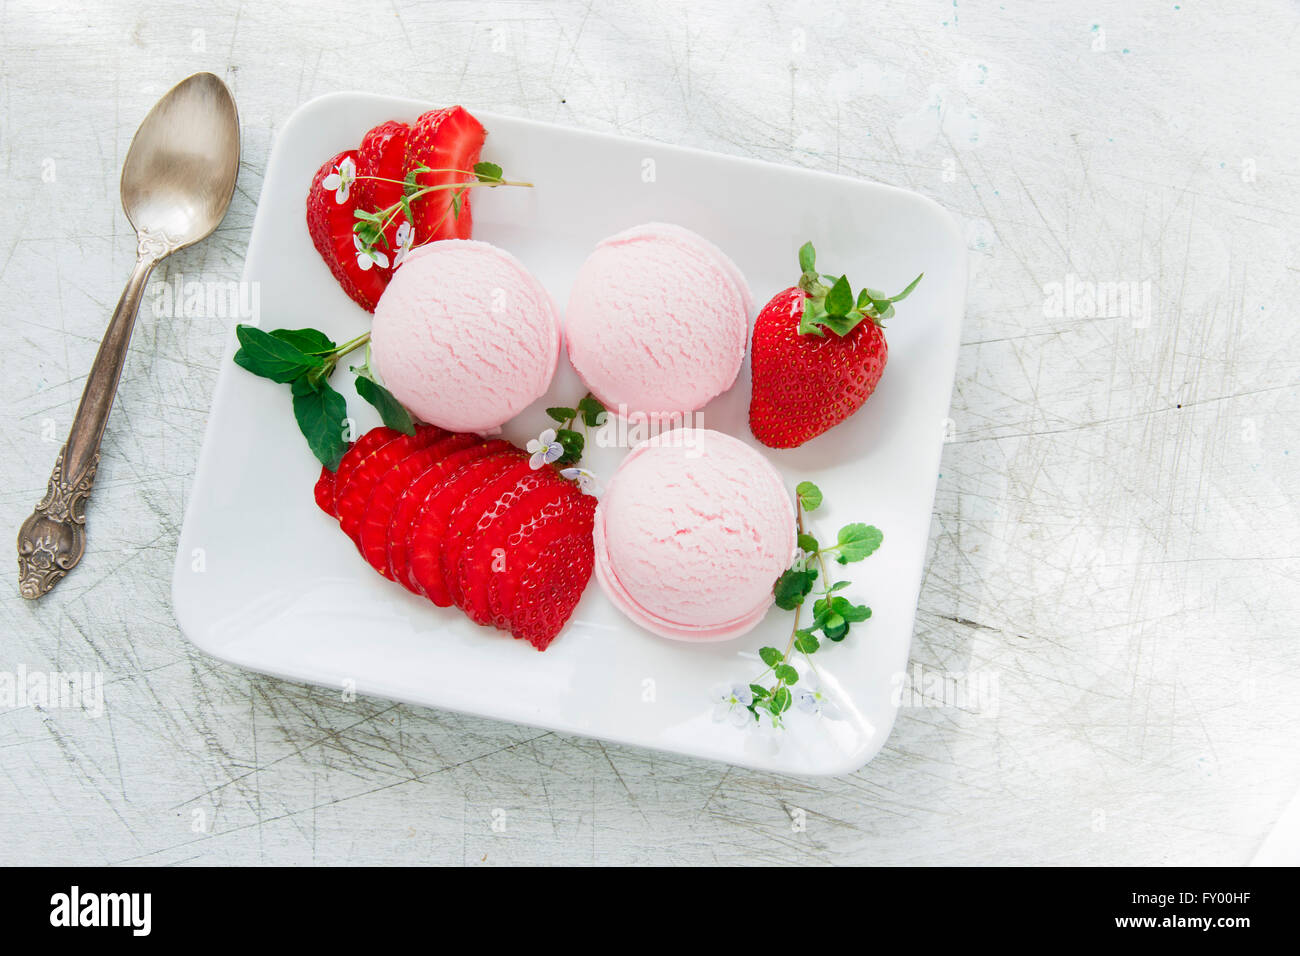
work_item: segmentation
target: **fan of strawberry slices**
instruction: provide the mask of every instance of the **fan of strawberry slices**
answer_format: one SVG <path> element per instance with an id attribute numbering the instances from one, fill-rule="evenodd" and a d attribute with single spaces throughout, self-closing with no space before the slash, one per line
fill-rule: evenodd
<path id="1" fill-rule="evenodd" d="M 368 131 L 356 149 L 344 151 L 325 162 L 313 177 L 306 205 L 306 220 L 313 243 L 342 289 L 362 307 L 371 313 L 405 253 L 414 246 L 445 238 L 472 238 L 471 184 L 503 185 L 497 166 L 485 177 L 476 171 L 486 132 L 477 119 L 459 105 L 423 113 L 413 125 L 390 120 Z"/>
<path id="2" fill-rule="evenodd" d="M 381 426 L 362 435 L 344 455 L 336 472 L 323 468 L 314 493 L 319 507 L 333 517 L 376 571 L 439 606 L 457 606 L 478 624 L 496 626 L 544 651 L 569 619 L 590 577 L 594 559 L 592 537 L 595 502 L 548 463 L 534 469 L 527 454 L 506 441 L 444 431 L 431 425 L 417 425 L 412 436 Z"/>

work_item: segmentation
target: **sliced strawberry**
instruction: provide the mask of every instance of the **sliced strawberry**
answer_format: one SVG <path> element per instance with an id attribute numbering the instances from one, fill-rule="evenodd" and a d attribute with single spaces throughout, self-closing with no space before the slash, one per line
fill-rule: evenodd
<path id="1" fill-rule="evenodd" d="M 509 608 L 502 606 L 502 582 L 507 579 L 524 553 L 525 544 L 536 540 L 536 535 L 549 524 L 554 524 L 571 506 L 572 485 L 558 476 L 553 469 L 545 469 L 551 477 L 518 500 L 503 519 L 494 522 L 478 536 L 463 565 L 468 582 L 464 587 L 467 613 L 478 622 L 509 630 Z"/>
<path id="2" fill-rule="evenodd" d="M 388 121 L 367 131 L 358 148 L 356 161 L 358 178 L 354 187 L 357 208 L 368 212 L 381 213 L 398 203 L 403 196 L 407 144 L 410 128 L 407 124 L 395 121 Z M 393 263 L 398 246 L 398 230 L 406 220 L 403 212 L 397 211 L 388 222 L 384 232 L 385 240 L 379 247 Z"/>
<path id="3" fill-rule="evenodd" d="M 442 553 L 442 573 L 453 602 L 479 624 L 489 624 L 491 618 L 486 614 L 488 578 L 474 567 L 473 555 L 480 542 L 493 527 L 509 521 L 514 509 L 533 492 L 544 487 L 552 487 L 561 480 L 550 466 L 534 470 L 525 458 L 464 499 L 451 514 Z"/>
<path id="4" fill-rule="evenodd" d="M 539 650 L 545 650 L 571 616 L 590 578 L 595 559 L 589 521 L 586 528 L 558 539 L 545 547 L 520 575 L 518 593 L 511 617 L 511 633 L 516 637 L 527 641 Z"/>
<path id="5" fill-rule="evenodd" d="M 320 475 L 314 487 L 314 498 L 321 510 L 331 517 L 338 517 L 334 506 L 336 473 L 329 470 L 327 466 L 322 466 Z"/>
<path id="6" fill-rule="evenodd" d="M 428 495 L 440 484 L 443 479 L 471 461 L 511 448 L 509 443 L 499 439 L 471 445 L 449 454 L 422 473 L 399 498 L 390 523 L 388 537 L 388 562 L 393 578 L 415 594 L 424 594 L 411 573 L 410 556 L 410 540 L 413 527 L 420 515 Z"/>
<path id="7" fill-rule="evenodd" d="M 451 513 L 464 497 L 519 461 L 523 454 L 511 446 L 508 451 L 501 451 L 473 461 L 438 482 L 426 498 L 418 518 L 413 522 L 408 544 L 412 577 L 429 600 L 441 607 L 450 606 L 452 602 L 441 568 L 441 557 Z"/>
<path id="8" fill-rule="evenodd" d="M 334 499 L 331 510 L 333 516 L 338 517 L 338 493 L 344 487 L 352 472 L 363 460 L 380 447 L 400 435 L 396 430 L 381 426 L 372 429 L 356 440 L 342 457 L 334 478 Z"/>
<path id="9" fill-rule="evenodd" d="M 309 233 L 317 250 L 347 295 L 368 311 L 372 313 L 391 276 L 391 271 L 375 265 L 363 270 L 358 263 L 358 252 L 354 242 L 355 211 L 357 202 L 356 183 L 352 183 L 342 203 L 336 198 L 342 189 L 328 189 L 323 185 L 327 177 L 338 173 L 348 165 L 356 167 L 357 151 L 350 150 L 339 154 L 322 165 L 313 178 L 306 202 L 306 216 Z"/>
<path id="10" fill-rule="evenodd" d="M 390 580 L 397 580 L 389 564 L 389 531 L 395 509 L 400 498 L 419 476 L 453 452 L 483 442 L 478 436 L 470 434 L 450 434 L 410 454 L 389 468 L 372 491 L 363 513 L 359 533 L 359 546 L 364 557 L 377 571 Z"/>
<path id="11" fill-rule="evenodd" d="M 406 167 L 408 171 L 421 164 L 439 172 L 419 173 L 415 183 L 421 187 L 476 181 L 472 169 L 477 164 L 486 133 L 481 124 L 460 105 L 423 113 L 412 127 L 407 144 Z M 415 243 L 420 244 L 447 238 L 471 238 L 472 216 L 470 209 L 470 190 L 443 189 L 427 193 L 411 203 L 414 219 Z M 455 194 L 460 198 L 453 203 Z"/>
<path id="12" fill-rule="evenodd" d="M 336 493 L 336 506 L 342 530 L 360 547 L 359 533 L 362 515 L 374 487 L 393 465 L 414 452 L 446 436 L 447 432 L 432 425 L 417 425 L 413 435 L 400 434 L 374 451 L 355 467 Z"/>
<path id="13" fill-rule="evenodd" d="M 496 589 L 490 592 L 490 603 L 493 610 L 495 626 L 505 630 L 511 630 L 514 609 L 519 596 L 524 572 L 536 562 L 543 551 L 557 541 L 572 534 L 590 530 L 594 521 L 595 499 L 578 491 L 577 487 L 572 487 L 570 492 L 556 504 L 541 509 L 536 520 L 523 527 L 506 542 L 508 561 L 506 573 L 495 575 L 492 582 Z"/>

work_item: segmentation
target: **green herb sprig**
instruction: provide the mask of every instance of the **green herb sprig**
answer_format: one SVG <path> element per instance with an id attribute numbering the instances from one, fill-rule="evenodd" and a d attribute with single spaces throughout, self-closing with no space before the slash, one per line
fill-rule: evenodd
<path id="1" fill-rule="evenodd" d="M 556 429 L 556 439 L 564 450 L 564 454 L 554 463 L 558 465 L 572 465 L 580 460 L 585 448 L 585 429 L 600 427 L 605 423 L 607 412 L 603 404 L 589 392 L 577 403 L 576 408 L 559 406 L 546 409 L 547 415 L 560 426 Z M 578 431 L 574 427 L 579 422 L 584 430 Z"/>
<path id="2" fill-rule="evenodd" d="M 290 330 L 278 329 L 267 332 L 255 326 L 241 324 L 235 328 L 240 347 L 233 358 L 236 363 L 253 374 L 290 386 L 292 405 L 296 421 L 314 455 L 331 471 L 335 470 L 348 446 L 348 413 L 346 399 L 328 383 L 341 358 L 363 347 L 366 351 L 364 365 L 349 368 L 356 374 L 355 387 L 359 396 L 377 409 L 384 425 L 408 435 L 414 434 L 414 422 L 410 414 L 376 378 L 370 364 L 369 331 L 338 346 L 323 332 L 309 328 Z"/>
<path id="3" fill-rule="evenodd" d="M 822 546 L 814 535 L 805 530 L 803 514 L 817 510 L 823 503 L 822 491 L 813 483 L 805 480 L 796 486 L 796 508 L 799 555 L 794 564 L 778 578 L 773 587 L 775 602 L 781 609 L 795 611 L 791 635 L 784 650 L 769 646 L 760 648 L 758 655 L 767 668 L 748 684 L 753 700 L 746 706 L 757 722 L 765 716 L 777 727 L 783 726 L 783 716 L 794 702 L 791 687 L 799 683 L 800 673 L 790 661 L 797 651 L 815 672 L 812 656 L 823 646 L 822 640 L 838 643 L 846 639 L 853 625 L 867 620 L 873 615 L 870 607 L 854 603 L 839 592 L 850 585 L 847 581 L 831 582 L 827 570 L 827 556 L 842 565 L 858 562 L 873 554 L 884 540 L 879 528 L 861 523 L 846 524 L 839 531 L 834 544 Z M 803 606 L 813 596 L 811 625 L 799 627 Z M 819 581 L 824 582 L 819 590 L 813 591 Z"/>
<path id="4" fill-rule="evenodd" d="M 500 165 L 488 162 L 479 162 L 471 171 L 456 169 L 436 169 L 422 163 L 410 169 L 402 180 L 371 176 L 356 176 L 357 180 L 370 180 L 403 185 L 403 194 L 399 200 L 383 210 L 353 210 L 356 221 L 353 228 L 365 252 L 373 252 L 381 243 L 385 248 L 389 245 L 385 232 L 395 221 L 399 214 L 405 216 L 407 222 L 413 223 L 415 218 L 410 204 L 431 192 L 453 190 L 450 206 L 432 230 L 435 234 L 449 215 L 459 218 L 465 192 L 471 188 L 481 186 L 509 186 L 532 187 L 533 183 L 505 180 Z M 473 177 L 468 181 L 420 186 L 417 178 L 424 173 L 449 173 Z"/>

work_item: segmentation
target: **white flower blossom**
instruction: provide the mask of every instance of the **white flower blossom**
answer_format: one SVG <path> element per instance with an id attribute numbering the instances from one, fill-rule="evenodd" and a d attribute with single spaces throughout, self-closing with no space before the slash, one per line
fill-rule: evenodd
<path id="1" fill-rule="evenodd" d="M 596 475 L 589 470 L 577 467 L 561 469 L 560 475 L 567 479 L 575 481 L 581 491 L 586 494 L 593 496 L 598 496 L 602 490 Z"/>
<path id="2" fill-rule="evenodd" d="M 357 264 L 359 269 L 366 271 L 377 265 L 383 268 L 388 268 L 389 262 L 387 255 L 376 248 L 366 248 L 359 235 L 354 233 L 354 246 L 357 251 Z"/>
<path id="3" fill-rule="evenodd" d="M 337 204 L 344 204 L 348 199 L 352 185 L 356 178 L 356 168 L 355 161 L 350 157 L 345 159 L 335 167 L 335 171 L 327 175 L 322 181 L 322 189 L 335 192 L 335 200 Z"/>
<path id="4" fill-rule="evenodd" d="M 529 462 L 532 469 L 538 469 L 559 459 L 564 453 L 563 446 L 559 443 L 554 429 L 548 428 L 541 433 L 537 439 L 531 439 L 527 442 L 526 449 L 530 454 Z"/>

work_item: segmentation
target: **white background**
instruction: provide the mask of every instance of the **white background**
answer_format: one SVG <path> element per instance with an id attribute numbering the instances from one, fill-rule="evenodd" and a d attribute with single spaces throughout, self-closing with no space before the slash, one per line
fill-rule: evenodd
<path id="1" fill-rule="evenodd" d="M 1289 4 L 979 3 L 391 3 L 244 4 L 213 0 L 202 4 L 0 4 L 0 403 L 0 526 L 14 531 L 39 497 L 135 250 L 116 195 L 120 164 L 136 126 L 158 96 L 187 73 L 207 68 L 231 84 L 243 117 L 244 159 L 234 206 L 216 236 L 171 260 L 159 278 L 237 279 L 269 148 L 285 117 L 311 96 L 344 88 L 396 94 L 843 173 L 917 190 L 951 209 L 967 233 L 972 270 L 968 309 L 912 655 L 926 671 L 997 679 L 997 714 L 968 707 L 905 707 L 881 756 L 854 777 L 807 783 L 625 748 L 254 677 L 204 658 L 180 637 L 168 603 L 173 552 L 223 345 L 233 319 L 140 317 L 89 511 L 90 552 L 75 573 L 38 604 L 0 586 L 0 670 L 100 670 L 106 681 L 103 718 L 68 709 L 0 708 L 0 863 L 833 862 L 894 863 L 1245 863 L 1300 783 L 1300 575 L 1297 224 L 1297 8 Z M 1152 317 L 1044 315 L 1045 285 L 1078 281 L 1149 283 Z M 252 547 L 295 550 L 272 533 Z"/>

